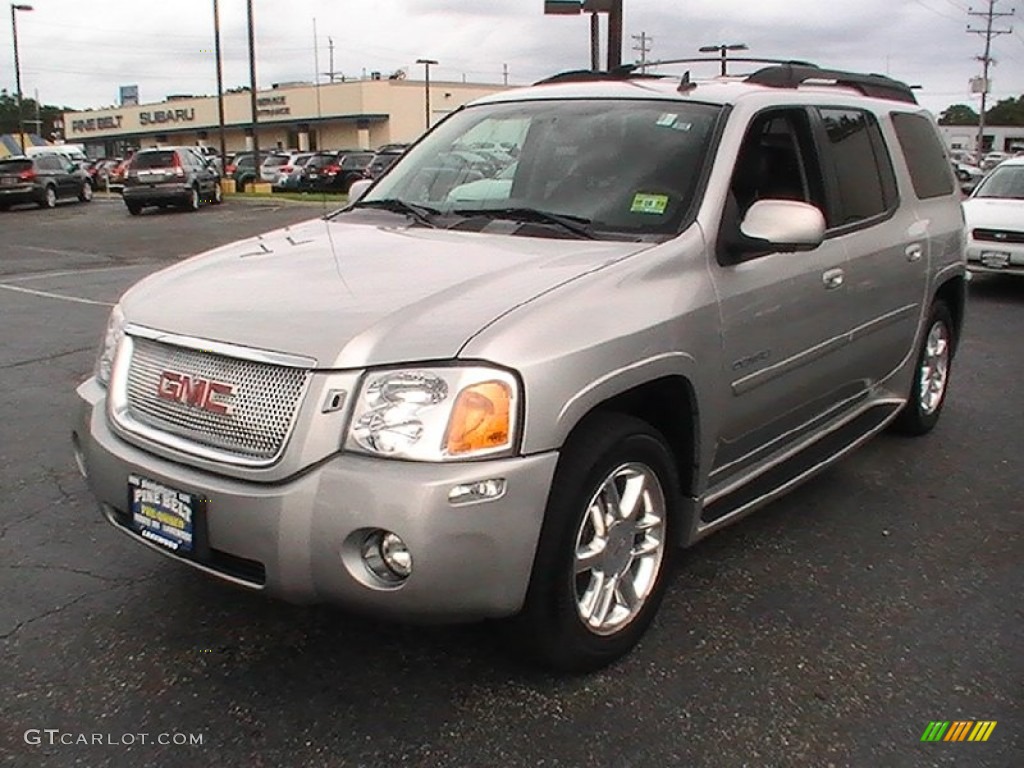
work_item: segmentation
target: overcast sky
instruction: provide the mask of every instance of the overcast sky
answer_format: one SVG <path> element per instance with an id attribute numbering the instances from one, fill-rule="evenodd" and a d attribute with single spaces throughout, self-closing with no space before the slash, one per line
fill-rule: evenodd
<path id="1" fill-rule="evenodd" d="M 282 81 L 313 80 L 315 73 L 313 19 L 318 31 L 320 73 L 329 70 L 328 37 L 334 41 L 334 70 L 352 78 L 377 69 L 385 75 L 402 68 L 417 80 L 423 69 L 414 63 L 419 56 L 440 61 L 431 75 L 440 79 L 501 83 L 504 63 L 508 65 L 510 84 L 524 84 L 561 70 L 589 67 L 589 22 L 586 16 L 544 16 L 542 0 L 254 0 L 259 87 Z M 922 87 L 918 100 L 936 113 L 951 103 L 973 103 L 967 92 L 968 78 L 979 73 L 984 37 L 966 33 L 968 23 L 980 28 L 984 21 L 967 17 L 968 0 L 625 0 L 625 61 L 634 60 L 632 35 L 644 32 L 652 37 L 651 59 L 696 55 L 696 48 L 704 44 L 747 43 L 753 56 L 807 59 L 823 66 L 884 73 Z M 36 10 L 18 13 L 23 92 L 47 103 L 82 108 L 115 104 L 119 85 L 138 84 L 142 102 L 160 101 L 168 94 L 215 92 L 212 0 L 30 0 Z M 1024 94 L 1024 23 L 1010 16 L 997 25 L 1014 31 L 994 39 L 993 100 Z M 220 0 L 226 88 L 248 83 L 245 0 Z M 0 32 L 0 88 L 15 91 L 11 34 L 5 7 Z M 1011 0 L 998 0 L 997 11 L 1011 11 Z M 987 1 L 973 0 L 976 10 Z"/>

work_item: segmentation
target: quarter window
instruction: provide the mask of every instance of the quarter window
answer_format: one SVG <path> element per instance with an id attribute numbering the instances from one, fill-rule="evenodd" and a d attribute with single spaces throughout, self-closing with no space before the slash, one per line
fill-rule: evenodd
<path id="1" fill-rule="evenodd" d="M 895 175 L 877 122 L 872 114 L 859 110 L 823 108 L 819 110 L 827 140 L 827 160 L 836 185 L 837 206 L 830 213 L 829 227 L 842 227 L 885 214 L 896 204 L 896 190 Z"/>
<path id="2" fill-rule="evenodd" d="M 922 115 L 903 113 L 893 113 L 891 117 L 904 156 L 907 162 L 915 194 L 920 200 L 951 195 L 954 190 L 952 174 L 942 143 L 930 121 Z"/>

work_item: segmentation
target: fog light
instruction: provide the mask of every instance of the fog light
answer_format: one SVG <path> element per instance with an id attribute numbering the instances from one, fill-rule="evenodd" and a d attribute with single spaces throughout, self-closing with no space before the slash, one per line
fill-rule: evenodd
<path id="1" fill-rule="evenodd" d="M 391 583 L 401 582 L 408 578 L 412 570 L 412 557 L 404 541 L 395 533 L 382 530 L 378 530 L 371 533 L 365 538 L 361 551 L 363 561 L 370 572 L 381 580 Z"/>
<path id="2" fill-rule="evenodd" d="M 473 483 L 456 485 L 449 492 L 448 496 L 450 504 L 461 504 L 498 499 L 505 494 L 507 484 L 505 478 L 494 478 Z"/>

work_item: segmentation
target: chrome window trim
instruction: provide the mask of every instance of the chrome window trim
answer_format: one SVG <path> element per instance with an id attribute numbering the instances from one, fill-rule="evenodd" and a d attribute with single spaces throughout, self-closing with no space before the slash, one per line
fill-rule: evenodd
<path id="1" fill-rule="evenodd" d="M 107 407 L 108 421 L 120 436 L 145 448 L 146 441 L 172 450 L 187 456 L 194 456 L 211 462 L 249 469 L 263 469 L 277 464 L 283 457 L 289 445 L 302 410 L 313 377 L 311 369 L 302 387 L 291 423 L 278 451 L 271 458 L 251 458 L 200 444 L 159 430 L 137 421 L 130 415 L 128 397 L 128 372 L 134 349 L 133 335 L 168 344 L 174 344 L 176 339 L 185 339 L 191 343 L 190 349 L 225 355 L 224 350 L 241 350 L 255 354 L 272 354 L 226 344 L 203 342 L 197 339 L 156 332 L 149 329 L 143 329 L 144 333 L 136 333 L 140 326 L 129 325 L 117 351 L 108 388 Z M 271 362 L 266 358 L 249 356 L 241 359 L 264 363 Z M 281 355 L 294 362 L 305 358 Z"/>

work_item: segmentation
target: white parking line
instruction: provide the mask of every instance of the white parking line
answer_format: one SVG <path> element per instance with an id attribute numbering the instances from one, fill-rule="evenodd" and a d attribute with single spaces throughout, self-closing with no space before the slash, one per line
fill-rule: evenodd
<path id="1" fill-rule="evenodd" d="M 111 267 L 85 268 L 83 269 L 36 273 L 5 278 L 5 283 L 21 282 L 68 276 L 86 275 L 96 273 L 101 273 L 134 269 L 159 267 L 161 265 L 143 264 L 136 264 Z"/>
<path id="2" fill-rule="evenodd" d="M 36 290 L 0 283 L 0 289 L 4 289 L 12 291 L 48 298 L 83 304 L 111 307 L 115 306 L 111 303 L 98 301 L 76 297 Z"/>

